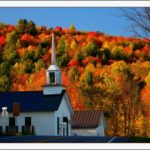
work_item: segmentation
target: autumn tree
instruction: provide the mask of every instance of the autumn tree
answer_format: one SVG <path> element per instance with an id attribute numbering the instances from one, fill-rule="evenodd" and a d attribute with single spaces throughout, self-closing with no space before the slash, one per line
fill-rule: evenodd
<path id="1" fill-rule="evenodd" d="M 95 66 L 93 64 L 89 63 L 85 68 L 85 70 L 83 74 L 81 74 L 80 79 L 78 85 L 79 92 L 82 97 L 83 101 L 84 104 L 86 109 L 103 109 L 103 105 L 104 106 L 102 101 L 103 99 L 104 93 L 104 89 L 99 86 L 99 84 L 96 84 L 97 80 L 96 79 L 98 78 L 95 78 L 94 74 L 96 70 Z"/>
<path id="2" fill-rule="evenodd" d="M 117 62 L 113 64 L 112 65 L 112 69 L 113 73 L 118 79 L 120 91 L 121 92 L 120 94 L 121 98 L 120 96 L 121 102 L 120 100 L 121 106 L 121 110 L 123 114 L 123 122 L 124 132 L 124 136 L 130 136 L 134 134 L 135 124 L 137 118 L 139 114 L 140 97 L 139 95 L 141 88 L 141 81 L 137 79 L 134 79 L 134 75 L 127 64 L 125 62 L 121 61 L 122 62 Z"/>

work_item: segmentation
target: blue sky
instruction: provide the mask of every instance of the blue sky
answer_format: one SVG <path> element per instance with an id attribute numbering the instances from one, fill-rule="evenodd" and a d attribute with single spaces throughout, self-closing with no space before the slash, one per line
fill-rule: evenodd
<path id="1" fill-rule="evenodd" d="M 75 25 L 76 29 L 80 30 L 89 31 L 97 31 L 104 32 L 108 34 L 115 35 L 131 36 L 134 34 L 130 32 L 127 29 L 129 25 L 130 25 L 128 21 L 124 18 L 120 16 L 121 12 L 119 8 L 49 8 L 2 8 L 1 6 L 0 11 L 0 22 L 3 22 L 7 24 L 13 24 L 15 25 L 20 18 L 24 18 L 28 20 L 32 20 L 34 21 L 36 25 L 43 25 L 48 27 L 52 27 L 61 26 L 67 28 L 72 24 Z"/>

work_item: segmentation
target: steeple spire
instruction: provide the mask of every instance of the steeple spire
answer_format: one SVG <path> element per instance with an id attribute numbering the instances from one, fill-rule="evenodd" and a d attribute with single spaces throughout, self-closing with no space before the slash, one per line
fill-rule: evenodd
<path id="1" fill-rule="evenodd" d="M 51 56 L 52 54 L 51 61 L 51 65 L 56 65 L 56 53 L 55 44 L 54 37 L 54 33 L 52 33 L 52 49 Z"/>
<path id="2" fill-rule="evenodd" d="M 46 71 L 46 78 L 47 82 L 45 86 L 44 85 L 43 93 L 44 95 L 48 95 L 61 94 L 63 87 L 62 89 L 61 82 L 61 71 L 57 65 L 56 62 L 56 53 L 55 44 L 54 37 L 54 33 L 52 33 L 52 41 L 51 56 L 51 64 L 47 70 Z"/>

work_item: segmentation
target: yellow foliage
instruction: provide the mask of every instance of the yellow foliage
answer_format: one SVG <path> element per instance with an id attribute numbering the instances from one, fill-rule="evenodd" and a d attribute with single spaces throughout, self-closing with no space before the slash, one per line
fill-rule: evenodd
<path id="1" fill-rule="evenodd" d="M 77 43 L 74 41 L 76 40 L 72 40 L 71 45 L 70 43 L 70 48 L 73 49 L 77 47 Z"/>
<path id="2" fill-rule="evenodd" d="M 92 64 L 94 63 L 89 63 L 85 68 L 85 72 L 90 71 L 93 73 L 96 69 L 94 65 Z"/>

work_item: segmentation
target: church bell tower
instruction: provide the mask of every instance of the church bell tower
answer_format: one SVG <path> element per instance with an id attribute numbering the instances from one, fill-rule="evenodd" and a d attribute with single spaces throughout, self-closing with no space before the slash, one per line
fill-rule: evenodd
<path id="1" fill-rule="evenodd" d="M 61 85 L 61 72 L 58 66 L 57 67 L 56 58 L 56 53 L 55 44 L 54 33 L 52 33 L 52 41 L 51 56 L 51 64 L 47 70 L 46 71 L 46 82 L 47 82 L 43 89 L 43 93 L 44 95 L 55 94 L 60 94 L 63 88 Z"/>

